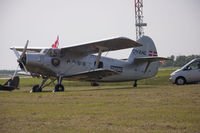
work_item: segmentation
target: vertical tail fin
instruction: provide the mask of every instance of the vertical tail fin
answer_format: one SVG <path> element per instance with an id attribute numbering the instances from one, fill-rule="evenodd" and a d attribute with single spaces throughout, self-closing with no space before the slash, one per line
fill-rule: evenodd
<path id="1" fill-rule="evenodd" d="M 141 57 L 154 56 L 158 56 L 157 51 L 155 45 L 153 41 L 150 37 L 146 36 L 141 37 L 139 40 L 136 41 L 139 43 L 143 45 L 143 46 L 135 48 L 134 47 L 128 59 L 129 62 L 132 63 L 133 63 L 135 58 Z"/>

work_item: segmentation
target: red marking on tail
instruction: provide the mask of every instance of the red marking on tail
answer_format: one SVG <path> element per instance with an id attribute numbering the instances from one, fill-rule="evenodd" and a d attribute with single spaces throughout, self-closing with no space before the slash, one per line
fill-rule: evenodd
<path id="1" fill-rule="evenodd" d="M 153 56 L 157 56 L 157 52 L 155 50 L 153 53 Z"/>
<path id="2" fill-rule="evenodd" d="M 153 53 L 152 55 L 153 51 L 149 50 L 149 56 L 153 56 Z"/>
<path id="3" fill-rule="evenodd" d="M 157 53 L 157 51 L 155 51 L 149 50 L 149 56 L 158 56 Z"/>

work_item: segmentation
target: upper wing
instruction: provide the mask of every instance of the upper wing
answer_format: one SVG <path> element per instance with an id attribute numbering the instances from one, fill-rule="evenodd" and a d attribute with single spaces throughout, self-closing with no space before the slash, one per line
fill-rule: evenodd
<path id="1" fill-rule="evenodd" d="M 161 61 L 166 60 L 170 60 L 172 59 L 161 57 L 138 57 L 140 58 L 135 58 L 135 60 L 133 61 L 140 62 L 150 62 Z"/>
<path id="2" fill-rule="evenodd" d="M 118 50 L 123 49 L 129 48 L 142 46 L 142 45 L 130 39 L 122 37 L 118 38 L 117 38 L 106 40 L 90 43 L 85 44 L 76 46 L 68 47 L 61 48 L 61 52 L 64 53 L 71 52 L 72 54 L 72 52 L 77 54 L 86 55 L 94 53 L 98 53 L 100 48 L 102 52 Z"/>
<path id="3" fill-rule="evenodd" d="M 26 49 L 28 50 L 26 51 L 33 52 L 42 52 L 40 51 L 47 48 L 37 47 L 31 47 L 33 48 L 30 47 Z M 13 50 L 14 48 L 18 51 L 23 52 L 24 47 L 12 47 L 9 49 Z"/>
<path id="4" fill-rule="evenodd" d="M 61 53 L 65 53 L 69 52 L 78 54 L 79 55 L 86 55 L 94 53 L 98 53 L 100 48 L 102 52 L 118 50 L 123 49 L 129 48 L 142 46 L 142 45 L 130 39 L 123 37 L 119 37 L 121 38 L 117 38 L 106 40 L 90 43 L 80 45 L 76 46 L 67 47 L 61 48 Z M 45 48 L 37 47 L 29 48 L 31 47 L 27 48 L 27 51 L 34 52 L 41 52 L 42 49 L 47 49 Z M 16 47 L 15 49 L 22 52 L 24 48 L 22 47 Z M 15 48 L 13 47 L 9 48 L 12 50 Z"/>
<path id="5" fill-rule="evenodd" d="M 84 81 L 96 81 L 102 79 L 102 78 L 118 74 L 120 73 L 113 71 L 109 70 L 97 69 L 96 70 L 83 72 L 71 75 L 65 76 L 62 77 L 66 79 L 67 79 L 71 80 L 69 79 Z"/>

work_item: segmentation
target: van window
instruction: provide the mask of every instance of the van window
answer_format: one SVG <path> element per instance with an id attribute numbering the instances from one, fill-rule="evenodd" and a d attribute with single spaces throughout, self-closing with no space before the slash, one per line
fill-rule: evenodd
<path id="1" fill-rule="evenodd" d="M 189 65 L 188 65 L 187 69 L 190 70 L 196 69 L 200 69 L 200 62 L 198 61 L 196 61 L 194 62 Z"/>

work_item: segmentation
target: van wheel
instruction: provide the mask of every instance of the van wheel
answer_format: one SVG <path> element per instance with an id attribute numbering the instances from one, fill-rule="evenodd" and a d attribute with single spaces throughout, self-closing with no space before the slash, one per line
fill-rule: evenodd
<path id="1" fill-rule="evenodd" d="M 186 82 L 185 78 L 181 77 L 178 77 L 176 80 L 176 84 L 179 85 L 184 85 Z"/>

